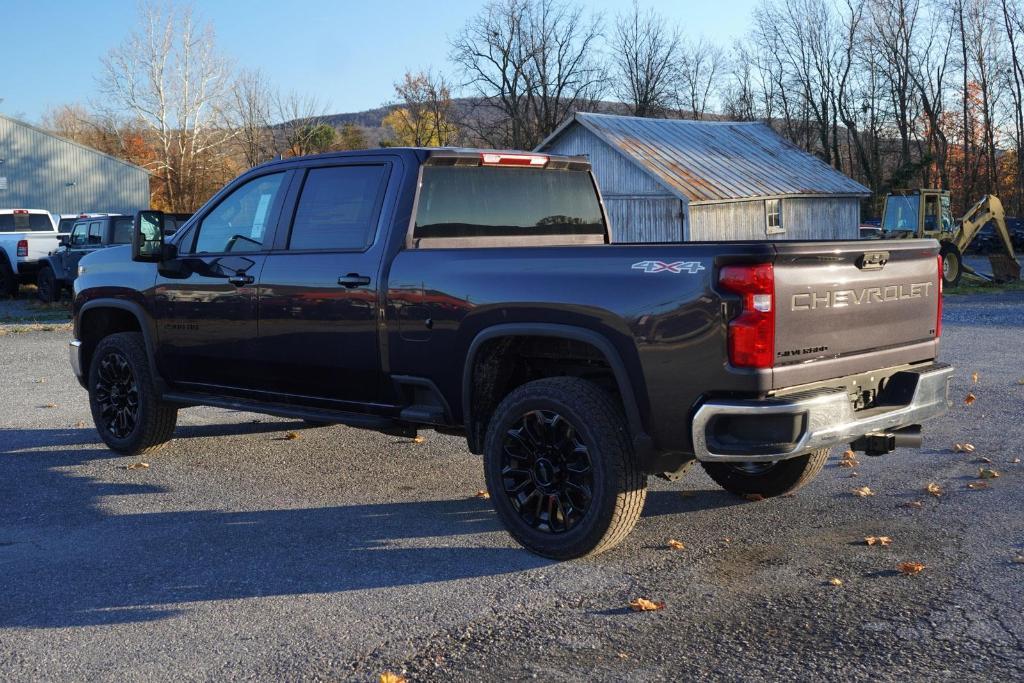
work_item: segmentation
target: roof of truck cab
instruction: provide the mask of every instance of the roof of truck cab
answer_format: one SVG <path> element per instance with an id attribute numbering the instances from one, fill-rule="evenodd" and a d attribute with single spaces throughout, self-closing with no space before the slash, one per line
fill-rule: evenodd
<path id="1" fill-rule="evenodd" d="M 531 155 L 542 154 L 553 159 L 560 159 L 580 161 L 586 160 L 578 156 L 554 154 L 524 150 L 463 147 L 451 147 L 389 147 L 355 150 L 335 151 L 312 155 L 293 156 L 266 162 L 255 168 L 268 167 L 311 160 L 324 160 L 371 156 L 385 156 L 399 154 L 414 155 L 422 161 L 433 154 L 481 154 L 485 153 Z"/>

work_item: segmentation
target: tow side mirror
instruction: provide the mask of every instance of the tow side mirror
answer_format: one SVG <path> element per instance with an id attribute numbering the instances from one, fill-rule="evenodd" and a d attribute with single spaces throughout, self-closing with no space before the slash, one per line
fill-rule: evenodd
<path id="1" fill-rule="evenodd" d="M 147 210 L 137 212 L 133 223 L 132 244 L 132 261 L 149 262 L 158 262 L 164 260 L 164 215 L 162 211 Z"/>
<path id="2" fill-rule="evenodd" d="M 70 244 L 70 236 L 66 235 L 62 235 L 59 239 L 59 246 L 67 248 Z"/>

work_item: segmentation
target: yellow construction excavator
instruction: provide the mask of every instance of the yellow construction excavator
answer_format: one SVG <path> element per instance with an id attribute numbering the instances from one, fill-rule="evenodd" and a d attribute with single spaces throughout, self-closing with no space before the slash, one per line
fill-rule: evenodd
<path id="1" fill-rule="evenodd" d="M 949 191 L 935 189 L 896 190 L 886 196 L 882 221 L 883 238 L 925 237 L 940 240 L 943 260 L 943 282 L 945 286 L 956 286 L 964 271 L 997 282 L 1015 281 L 1020 279 L 1020 267 L 1015 254 L 1001 201 L 995 195 L 986 195 L 970 208 L 959 221 L 954 222 L 951 213 Z M 979 273 L 962 262 L 964 252 L 985 225 L 992 221 L 1005 249 L 1006 254 L 990 254 L 989 258 L 993 271 L 991 276 Z"/>

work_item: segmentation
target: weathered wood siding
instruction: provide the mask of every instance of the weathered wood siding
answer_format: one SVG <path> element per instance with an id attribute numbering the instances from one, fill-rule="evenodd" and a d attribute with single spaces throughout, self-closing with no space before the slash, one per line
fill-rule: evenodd
<path id="1" fill-rule="evenodd" d="M 605 204 L 610 224 L 613 242 L 678 242 L 683 240 L 682 202 L 675 197 L 661 198 L 643 198 L 639 197 L 625 198 L 605 197 Z"/>
<path id="2" fill-rule="evenodd" d="M 766 234 L 764 200 L 743 201 L 724 203 L 690 205 L 690 240 L 699 241 L 728 240 L 816 240 L 858 239 L 859 235 L 860 209 L 859 198 L 823 197 L 819 198 L 783 198 L 782 203 L 783 226 L 786 232 L 770 235 Z"/>
<path id="3" fill-rule="evenodd" d="M 548 153 L 570 155 L 584 155 L 588 157 L 602 194 L 606 197 L 627 195 L 675 196 L 648 173 L 627 159 L 618 151 L 581 126 L 571 126 L 544 151 Z"/>

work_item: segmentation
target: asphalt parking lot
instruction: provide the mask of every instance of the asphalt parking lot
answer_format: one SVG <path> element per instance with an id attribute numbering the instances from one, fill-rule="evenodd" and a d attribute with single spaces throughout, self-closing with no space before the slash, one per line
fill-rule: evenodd
<path id="1" fill-rule="evenodd" d="M 414 679 L 669 680 L 687 679 L 1024 680 L 1024 565 L 1014 560 L 1024 553 L 1024 291 L 946 298 L 943 359 L 958 366 L 949 417 L 927 426 L 924 449 L 861 460 L 856 468 L 839 467 L 839 452 L 816 481 L 793 497 L 751 503 L 723 494 L 698 470 L 676 485 L 654 479 L 642 522 L 621 547 L 593 559 L 557 564 L 527 554 L 503 533 L 487 501 L 473 497 L 484 486 L 480 463 L 457 439 L 426 431 L 423 443 L 340 427 L 308 429 L 292 421 L 206 408 L 182 410 L 175 441 L 139 467 L 105 449 L 93 431 L 85 398 L 66 365 L 66 329 L 27 331 L 0 336 L 0 679 L 183 680 L 235 679 L 372 680 L 386 670 Z M 626 605 L 637 596 L 666 602 L 662 611 L 635 614 Z M 888 547 L 865 545 L 864 536 L 891 536 Z M 901 574 L 900 562 L 924 563 L 917 575 Z M 974 444 L 974 453 L 954 453 L 955 442 Z M 995 470 L 999 478 L 978 479 L 979 468 Z M 851 490 L 865 485 L 874 495 L 858 498 Z M 938 498 L 925 492 L 929 482 L 942 487 Z M 683 551 L 666 547 L 669 538 L 684 542 Z"/>

